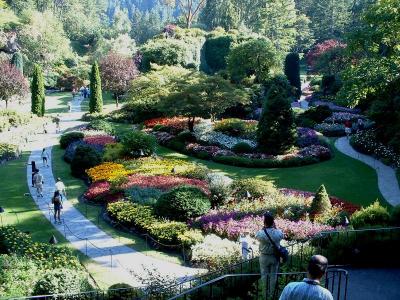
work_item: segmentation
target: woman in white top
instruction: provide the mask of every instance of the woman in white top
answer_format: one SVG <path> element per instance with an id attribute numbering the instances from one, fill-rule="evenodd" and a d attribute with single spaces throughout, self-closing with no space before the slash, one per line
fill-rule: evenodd
<path id="1" fill-rule="evenodd" d="M 256 233 L 256 238 L 259 242 L 259 246 L 260 258 L 259 256 L 261 278 L 264 294 L 266 295 L 265 291 L 268 286 L 268 295 L 272 296 L 274 292 L 277 277 L 276 274 L 279 270 L 279 259 L 277 255 L 276 246 L 279 246 L 280 242 L 284 236 L 281 230 L 276 228 L 273 215 L 269 212 L 264 214 L 264 227 Z M 275 244 L 274 246 L 271 242 L 271 240 Z M 269 236 L 268 238 L 267 233 Z"/>

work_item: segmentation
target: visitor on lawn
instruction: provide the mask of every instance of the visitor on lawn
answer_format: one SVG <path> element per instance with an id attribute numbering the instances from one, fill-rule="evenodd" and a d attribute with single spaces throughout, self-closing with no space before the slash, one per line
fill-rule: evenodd
<path id="1" fill-rule="evenodd" d="M 64 184 L 58 176 L 57 181 L 55 185 L 55 191 L 60 193 L 61 198 L 67 197 L 66 196 L 66 188 Z"/>
<path id="2" fill-rule="evenodd" d="M 256 233 L 256 238 L 259 242 L 259 249 L 260 255 L 259 260 L 261 277 L 264 295 L 267 295 L 268 290 L 268 296 L 272 296 L 275 288 L 277 277 L 276 273 L 278 273 L 280 259 L 277 253 L 276 248 L 280 243 L 284 236 L 281 230 L 276 228 L 273 215 L 269 212 L 264 214 L 264 228 L 260 230 Z"/>
<path id="3" fill-rule="evenodd" d="M 330 291 L 320 285 L 320 281 L 324 276 L 326 272 L 328 265 L 328 259 L 321 255 L 315 255 L 311 257 L 308 266 L 308 272 L 307 277 L 301 282 L 293 282 L 288 284 L 284 289 L 279 299 L 280 300 L 333 300 L 333 297 Z"/>
<path id="4" fill-rule="evenodd" d="M 60 224 L 61 224 L 60 213 L 61 213 L 62 205 L 62 201 L 60 193 L 57 191 L 55 191 L 52 199 L 52 203 L 54 207 L 54 222 L 57 223 L 57 219 Z"/>
<path id="5" fill-rule="evenodd" d="M 33 179 L 34 181 L 34 186 L 36 187 L 37 193 L 37 197 L 43 197 L 43 185 L 44 181 L 43 180 L 43 176 L 40 172 L 38 168 L 37 171 L 36 171 Z"/>

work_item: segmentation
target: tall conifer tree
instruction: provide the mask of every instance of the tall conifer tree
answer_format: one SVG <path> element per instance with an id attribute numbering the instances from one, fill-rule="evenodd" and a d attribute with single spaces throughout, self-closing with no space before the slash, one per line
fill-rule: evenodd
<path id="1" fill-rule="evenodd" d="M 37 63 L 34 67 L 33 76 L 31 86 L 31 112 L 39 116 L 44 116 L 45 110 L 45 94 L 44 81 L 42 69 Z"/>
<path id="2" fill-rule="evenodd" d="M 103 103 L 102 94 L 101 81 L 98 63 L 96 61 L 92 66 L 92 68 L 90 76 L 90 93 L 89 108 L 89 112 L 92 113 L 98 113 L 102 112 Z"/>

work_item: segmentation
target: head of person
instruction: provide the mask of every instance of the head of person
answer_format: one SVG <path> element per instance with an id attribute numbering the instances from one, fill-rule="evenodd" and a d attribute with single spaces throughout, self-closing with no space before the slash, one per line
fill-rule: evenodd
<path id="1" fill-rule="evenodd" d="M 274 224 L 274 217 L 270 212 L 266 212 L 264 215 L 264 226 L 268 228 L 273 226 Z"/>
<path id="2" fill-rule="evenodd" d="M 61 178 L 57 177 L 57 182 L 61 181 Z"/>
<path id="3" fill-rule="evenodd" d="M 328 262 L 327 258 L 321 255 L 315 255 L 311 257 L 311 258 L 308 265 L 308 277 L 311 279 L 318 280 L 322 278 L 324 276 L 328 266 Z"/>
<path id="4" fill-rule="evenodd" d="M 54 197 L 56 197 L 60 196 L 60 192 L 58 190 L 54 192 Z"/>
<path id="5" fill-rule="evenodd" d="M 44 147 L 42 151 L 43 151 L 44 153 L 45 149 Z"/>

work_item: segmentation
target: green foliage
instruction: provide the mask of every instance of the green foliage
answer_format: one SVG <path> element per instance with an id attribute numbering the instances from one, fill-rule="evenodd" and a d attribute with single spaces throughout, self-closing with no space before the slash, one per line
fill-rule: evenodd
<path id="1" fill-rule="evenodd" d="M 234 153 L 252 153 L 254 149 L 247 143 L 243 142 L 238 142 L 240 143 L 235 144 L 232 149 Z"/>
<path id="2" fill-rule="evenodd" d="M 390 219 L 390 215 L 386 207 L 381 206 L 380 203 L 377 201 L 371 205 L 356 212 L 351 216 L 350 222 L 356 230 L 357 229 L 372 226 L 388 226 Z"/>
<path id="3" fill-rule="evenodd" d="M 260 198 L 267 197 L 274 194 L 278 192 L 278 191 L 272 182 L 254 178 L 248 178 L 244 179 L 239 179 L 235 180 L 232 184 L 232 188 L 234 192 L 235 198 L 241 200 L 247 198 L 249 193 L 251 198 Z"/>
<path id="4" fill-rule="evenodd" d="M 125 195 L 129 197 L 133 202 L 138 203 L 144 205 L 154 205 L 157 201 L 159 197 L 163 194 L 163 191 L 155 188 L 143 188 L 135 186 L 125 190 Z"/>
<path id="5" fill-rule="evenodd" d="M 108 162 L 112 162 L 117 160 L 123 158 L 125 152 L 124 151 L 124 146 L 120 143 L 116 143 L 114 144 L 107 144 L 104 149 L 103 160 L 103 161 Z"/>
<path id="6" fill-rule="evenodd" d="M 0 142 L 0 161 L 6 160 L 17 159 L 20 154 L 19 147 L 16 145 L 5 143 Z"/>
<path id="7" fill-rule="evenodd" d="M 77 177 L 81 177 L 86 176 L 86 170 L 98 165 L 102 162 L 102 158 L 100 154 L 95 150 L 92 147 L 81 145 L 76 148 L 74 157 L 71 162 L 71 172 L 73 176 Z"/>
<path id="8" fill-rule="evenodd" d="M 286 56 L 285 60 L 285 64 L 284 68 L 285 74 L 287 77 L 292 87 L 296 88 L 294 94 L 298 99 L 301 95 L 301 91 L 300 70 L 300 63 L 299 54 L 297 53 L 290 53 Z"/>
<path id="9" fill-rule="evenodd" d="M 101 81 L 98 63 L 96 61 L 92 66 L 92 68 L 90 76 L 90 89 L 89 112 L 92 113 L 101 113 L 102 111 L 103 103 L 102 92 Z"/>
<path id="10" fill-rule="evenodd" d="M 208 29 L 213 29 L 219 27 L 221 27 L 227 30 L 233 29 L 238 27 L 240 22 L 240 14 L 239 10 L 236 6 L 236 1 L 232 0 L 207 0 L 205 6 L 202 10 L 199 17 L 199 21 L 207 26 Z"/>
<path id="11" fill-rule="evenodd" d="M 149 233 L 159 242 L 171 245 L 175 245 L 179 243 L 178 236 L 182 235 L 188 228 L 186 224 L 181 222 L 170 221 L 172 222 L 157 222 L 151 225 L 149 229 Z"/>
<path id="12" fill-rule="evenodd" d="M 226 61 L 232 45 L 234 41 L 233 37 L 230 35 L 223 35 L 221 36 L 212 37 L 207 39 L 204 45 L 204 53 L 206 62 L 212 73 L 216 72 L 220 70 L 226 69 L 227 65 L 227 61 Z"/>
<path id="13" fill-rule="evenodd" d="M 11 64 L 14 65 L 23 75 L 23 57 L 21 53 L 19 52 L 15 52 L 17 53 L 14 53 L 11 60 Z"/>
<path id="14" fill-rule="evenodd" d="M 74 270 L 60 269 L 55 269 L 51 270 L 47 270 L 36 283 L 33 290 L 33 295 L 45 295 L 63 293 L 78 293 L 86 291 L 91 290 L 91 287 L 87 279 L 86 274 L 81 271 Z"/>
<path id="15" fill-rule="evenodd" d="M 83 132 L 67 132 L 62 135 L 60 139 L 60 147 L 63 149 L 65 149 L 73 142 L 84 138 L 84 136 Z"/>
<path id="16" fill-rule="evenodd" d="M 313 217 L 317 215 L 323 215 L 329 213 L 329 212 L 332 207 L 330 200 L 324 185 L 321 185 L 318 190 L 313 199 L 310 208 L 310 213 Z"/>
<path id="17" fill-rule="evenodd" d="M 265 39 L 260 38 L 258 39 L 253 39 L 238 45 L 231 50 L 227 59 L 227 68 L 231 77 L 235 82 L 239 82 L 253 74 L 259 82 L 265 81 L 270 75 L 273 70 L 279 66 L 279 59 L 277 51 L 271 42 Z"/>
<path id="18" fill-rule="evenodd" d="M 45 108 L 45 94 L 44 81 L 43 74 L 42 70 L 40 66 L 36 64 L 34 68 L 33 76 L 31 86 L 31 111 L 32 113 L 37 115 L 38 116 L 44 116 Z"/>
<path id="19" fill-rule="evenodd" d="M 257 122 L 247 122 L 243 120 L 235 118 L 227 118 L 229 119 L 224 119 L 215 123 L 214 124 L 214 130 L 219 131 L 231 136 L 246 138 L 251 139 L 255 139 L 256 135 L 257 127 Z"/>
<path id="20" fill-rule="evenodd" d="M 107 298 L 110 300 L 128 300 L 135 299 L 141 295 L 140 289 L 132 287 L 131 285 L 124 283 L 119 283 L 111 285 L 108 289 L 108 293 Z"/>
<path id="21" fill-rule="evenodd" d="M 396 205 L 398 206 L 393 207 L 390 213 L 390 220 L 392 225 L 396 226 L 400 226 L 400 205 Z"/>
<path id="22" fill-rule="evenodd" d="M 203 242 L 204 238 L 203 234 L 202 234 L 201 230 L 195 229 L 189 229 L 182 234 L 178 235 L 178 239 L 179 243 L 185 247 L 185 248 L 189 248 L 194 245 L 199 243 Z"/>
<path id="23" fill-rule="evenodd" d="M 98 131 L 103 131 L 108 134 L 113 135 L 115 132 L 115 128 L 113 124 L 107 121 L 100 119 L 92 121 L 87 125 L 87 129 Z"/>
<path id="24" fill-rule="evenodd" d="M 182 221 L 186 221 L 190 219 L 201 215 L 206 213 L 210 208 L 210 202 L 207 196 L 199 189 L 195 187 L 189 186 L 179 186 L 166 193 L 161 196 L 157 202 L 156 206 L 156 210 L 159 215 L 175 220 Z"/>
<path id="25" fill-rule="evenodd" d="M 153 154 L 156 148 L 157 143 L 155 137 L 140 131 L 132 131 L 123 136 L 121 142 L 124 147 L 125 153 L 130 156 L 136 158 L 143 156 L 149 156 Z"/>
<path id="26" fill-rule="evenodd" d="M 316 107 L 312 107 L 300 114 L 296 117 L 296 122 L 299 126 L 304 127 L 308 127 L 313 128 L 315 124 L 320 123 L 322 123 L 324 120 L 332 115 L 332 112 L 329 107 L 324 105 L 321 105 Z"/>
<path id="27" fill-rule="evenodd" d="M 272 154 L 280 154 L 288 150 L 295 144 L 296 138 L 296 129 L 294 123 L 294 117 L 289 100 L 285 95 L 284 90 L 275 85 L 269 89 L 266 100 L 263 106 L 263 109 L 258 126 L 258 146 L 261 151 Z"/>

